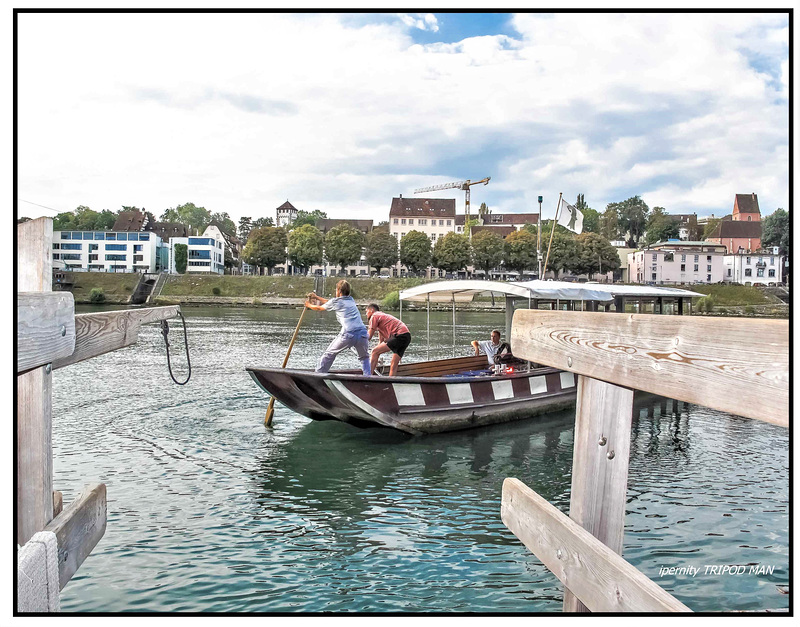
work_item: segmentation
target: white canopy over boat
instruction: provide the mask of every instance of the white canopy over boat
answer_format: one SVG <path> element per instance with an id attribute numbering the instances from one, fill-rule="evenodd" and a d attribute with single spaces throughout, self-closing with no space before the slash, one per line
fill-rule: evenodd
<path id="1" fill-rule="evenodd" d="M 676 288 L 639 285 L 628 285 L 534 280 L 522 282 L 509 282 L 478 280 L 449 280 L 428 283 L 400 291 L 399 296 L 401 300 L 416 302 L 426 302 L 429 297 L 431 302 L 469 302 L 476 294 L 502 294 L 508 297 L 579 301 L 612 302 L 616 296 L 647 297 L 701 297 L 702 294 Z"/>

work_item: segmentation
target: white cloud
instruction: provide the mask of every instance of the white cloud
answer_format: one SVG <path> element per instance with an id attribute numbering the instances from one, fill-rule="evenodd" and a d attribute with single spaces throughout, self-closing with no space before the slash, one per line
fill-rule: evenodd
<path id="1" fill-rule="evenodd" d="M 403 14 L 400 20 L 351 23 L 334 14 L 23 14 L 19 17 L 19 197 L 65 211 L 83 203 L 97 209 L 134 204 L 156 211 L 188 201 L 237 217 L 271 215 L 287 198 L 300 209 L 325 209 L 331 216 L 385 219 L 392 196 L 438 182 L 492 176 L 491 184 L 473 191 L 473 203 L 486 202 L 496 210 L 533 210 L 538 193 L 554 201 L 562 190 L 568 198 L 582 192 L 595 209 L 636 194 L 673 212 L 711 213 L 732 205 L 734 193 L 757 192 L 764 213 L 788 204 L 788 75 L 786 20 L 772 14 L 522 14 L 512 19 L 517 33 L 471 37 L 453 43 L 415 44 L 408 28 L 438 32 L 435 15 Z M 762 67 L 772 67 L 779 81 L 752 65 L 755 57 Z M 440 193 L 463 204 L 463 192 Z M 32 206 L 21 204 L 20 213 L 33 215 Z"/>

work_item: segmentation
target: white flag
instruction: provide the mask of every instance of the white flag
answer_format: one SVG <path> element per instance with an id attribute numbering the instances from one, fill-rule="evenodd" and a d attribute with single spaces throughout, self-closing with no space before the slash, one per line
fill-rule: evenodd
<path id="1" fill-rule="evenodd" d="M 578 234 L 582 233 L 583 225 L 583 214 L 575 207 L 568 203 L 562 198 L 559 210 L 557 223 Z"/>

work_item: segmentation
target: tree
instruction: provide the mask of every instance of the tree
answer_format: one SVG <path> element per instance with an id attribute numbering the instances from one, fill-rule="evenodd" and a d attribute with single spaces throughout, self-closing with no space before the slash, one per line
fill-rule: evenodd
<path id="1" fill-rule="evenodd" d="M 275 227 L 262 227 L 251 231 L 250 236 L 242 252 L 242 259 L 250 265 L 267 268 L 270 275 L 275 266 L 286 261 L 288 240 L 287 235 L 284 229 Z"/>
<path id="2" fill-rule="evenodd" d="M 487 204 L 483 201 L 480 206 L 478 211 L 478 215 L 481 216 L 486 215 L 490 213 Z"/>
<path id="3" fill-rule="evenodd" d="M 347 224 L 342 224 L 330 229 L 324 238 L 325 256 L 329 262 L 338 265 L 341 269 L 342 273 L 345 273 L 346 266 L 355 264 L 360 260 L 364 243 L 364 234 L 359 230 Z"/>
<path id="4" fill-rule="evenodd" d="M 504 247 L 503 239 L 497 234 L 488 230 L 482 230 L 475 234 L 472 239 L 472 255 L 474 266 L 485 271 L 485 278 L 488 279 L 491 269 L 496 267 L 503 261 Z"/>
<path id="5" fill-rule="evenodd" d="M 578 194 L 575 206 L 583 215 L 583 232 L 592 232 L 597 233 L 600 229 L 600 213 L 588 206 L 588 205 L 585 201 L 584 194 Z"/>
<path id="6" fill-rule="evenodd" d="M 398 260 L 398 243 L 394 235 L 384 231 L 377 231 L 373 230 L 366 238 L 366 244 L 365 255 L 368 266 L 375 268 L 378 274 L 382 268 L 394 266 Z"/>
<path id="7" fill-rule="evenodd" d="M 257 228 L 270 227 L 275 226 L 272 217 L 263 217 L 259 218 L 252 222 L 251 228 Z"/>
<path id="8" fill-rule="evenodd" d="M 407 233 L 401 238 L 399 255 L 401 263 L 406 266 L 415 273 L 426 268 L 431 265 L 431 245 L 428 236 L 421 232 L 413 230 Z"/>
<path id="9" fill-rule="evenodd" d="M 176 243 L 174 246 L 175 266 L 176 271 L 180 274 L 184 274 L 187 268 L 188 254 L 188 246 L 184 244 L 180 244 Z"/>
<path id="10" fill-rule="evenodd" d="M 609 209 L 617 214 L 617 218 L 619 229 L 621 234 L 627 234 L 627 239 L 629 246 L 634 247 L 637 245 L 645 230 L 650 210 L 647 204 L 637 195 L 619 203 L 610 203 L 607 207 L 607 212 Z"/>
<path id="11" fill-rule="evenodd" d="M 765 217 L 762 222 L 762 239 L 761 237 L 762 248 L 774 246 L 779 246 L 781 254 L 790 257 L 790 249 L 791 235 L 790 228 L 789 213 L 782 208 L 778 208 L 770 215 Z"/>
<path id="12" fill-rule="evenodd" d="M 543 270 L 545 274 L 549 269 L 557 275 L 560 270 L 575 272 L 579 272 L 580 264 L 578 252 L 578 245 L 574 234 L 560 225 L 556 225 L 556 229 L 551 241 L 551 231 L 554 221 L 546 221 L 543 225 L 542 235 L 543 249 L 543 255 L 547 263 Z M 548 245 L 550 249 L 549 260 L 546 253 Z"/>
<path id="13" fill-rule="evenodd" d="M 292 264 L 303 269 L 306 273 L 311 266 L 321 264 L 323 260 L 324 240 L 322 232 L 314 226 L 309 224 L 305 224 L 297 228 L 293 229 L 288 236 L 288 254 Z"/>
<path id="14" fill-rule="evenodd" d="M 525 270 L 537 268 L 537 239 L 535 235 L 525 230 L 519 230 L 509 234 L 506 238 L 504 243 L 505 257 L 505 266 L 511 270 L 518 271 L 521 275 Z"/>
<path id="15" fill-rule="evenodd" d="M 450 232 L 438 239 L 433 247 L 432 258 L 432 265 L 448 272 L 456 272 L 465 268 L 470 264 L 471 259 L 470 242 L 466 235 Z"/>
<path id="16" fill-rule="evenodd" d="M 599 233 L 609 240 L 618 240 L 620 237 L 620 230 L 619 219 L 617 211 L 609 205 L 603 213 L 599 217 Z"/>
<path id="17" fill-rule="evenodd" d="M 707 240 L 716 229 L 721 220 L 720 218 L 710 218 L 707 222 L 704 229 L 702 236 L 702 240 Z"/>
<path id="18" fill-rule="evenodd" d="M 212 222 L 218 226 L 221 232 L 232 238 L 237 237 L 237 227 L 227 212 L 216 212 L 210 215 L 210 224 Z M 207 225 L 204 225 L 203 230 Z"/>
<path id="19" fill-rule="evenodd" d="M 327 213 L 320 210 L 316 210 L 309 212 L 300 209 L 291 225 L 291 228 L 297 228 L 307 224 L 315 227 L 318 219 L 327 219 Z"/>
<path id="20" fill-rule="evenodd" d="M 238 228 L 238 235 L 239 239 L 243 242 L 247 242 L 250 233 L 253 227 L 251 217 L 243 217 L 239 219 Z"/>
<path id="21" fill-rule="evenodd" d="M 619 269 L 621 263 L 617 249 L 606 239 L 597 233 L 582 233 L 574 238 L 577 245 L 577 263 L 574 269 L 579 274 L 585 273 L 591 275 L 598 272 L 607 272 Z"/>
<path id="22" fill-rule="evenodd" d="M 77 230 L 77 225 L 74 213 L 70 211 L 57 214 L 54 219 L 53 228 L 54 231 Z"/>
<path id="23" fill-rule="evenodd" d="M 94 230 L 95 224 L 100 215 L 98 212 L 92 210 L 87 206 L 79 205 L 74 211 L 76 228 L 77 230 L 88 231 Z"/>
<path id="24" fill-rule="evenodd" d="M 118 216 L 118 214 L 107 209 L 103 209 L 99 214 L 95 222 L 93 230 L 111 230 Z"/>
<path id="25" fill-rule="evenodd" d="M 197 232 L 201 232 L 208 226 L 212 219 L 210 211 L 202 207 L 198 207 L 193 203 L 185 203 L 185 204 L 166 209 L 160 218 L 161 221 L 172 222 L 179 222 L 187 225 Z"/>
<path id="26" fill-rule="evenodd" d="M 661 241 L 678 238 L 680 234 L 680 230 L 679 223 L 667 214 L 663 207 L 654 207 L 648 219 L 646 230 L 645 242 L 649 245 Z"/>

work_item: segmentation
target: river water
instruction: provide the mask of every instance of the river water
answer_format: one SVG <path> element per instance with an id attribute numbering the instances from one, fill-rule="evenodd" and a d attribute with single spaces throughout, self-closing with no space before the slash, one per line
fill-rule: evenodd
<path id="1" fill-rule="evenodd" d="M 381 429 L 362 430 L 336 422 L 315 423 L 276 404 L 273 430 L 262 425 L 268 398 L 243 370 L 246 365 L 279 366 L 299 315 L 295 310 L 186 308 L 193 375 L 189 384 L 179 388 L 170 380 L 159 325 L 143 327 L 137 345 L 56 371 L 54 378 L 54 484 L 68 504 L 85 485 L 99 480 L 108 486 L 108 526 L 103 538 L 62 593 L 62 610 L 79 612 L 560 612 L 563 587 L 499 520 L 503 478 L 517 477 L 563 511 L 568 513 L 574 414 L 565 412 L 531 420 L 459 432 L 416 437 Z M 668 402 L 634 411 L 624 557 L 695 611 L 757 610 L 788 607 L 788 598 L 777 587 L 788 584 L 788 430 L 695 406 Z M 309 311 L 290 360 L 290 367 L 311 367 L 337 328 L 333 316 Z M 457 355 L 469 354 L 468 342 L 503 324 L 503 313 L 457 313 Z M 451 313 L 432 313 L 431 357 L 452 355 Z M 424 312 L 403 314 L 415 337 L 404 359 L 411 361 L 426 359 Z M 185 372 L 180 323 L 171 325 L 172 361 L 179 381 Z M 746 565 L 742 575 L 713 575 L 705 566 Z M 663 567 L 698 567 L 697 575 L 661 575 Z M 334 367 L 357 367 L 355 356 L 346 353 Z M 763 574 L 749 573 L 751 564 L 766 568 Z"/>

